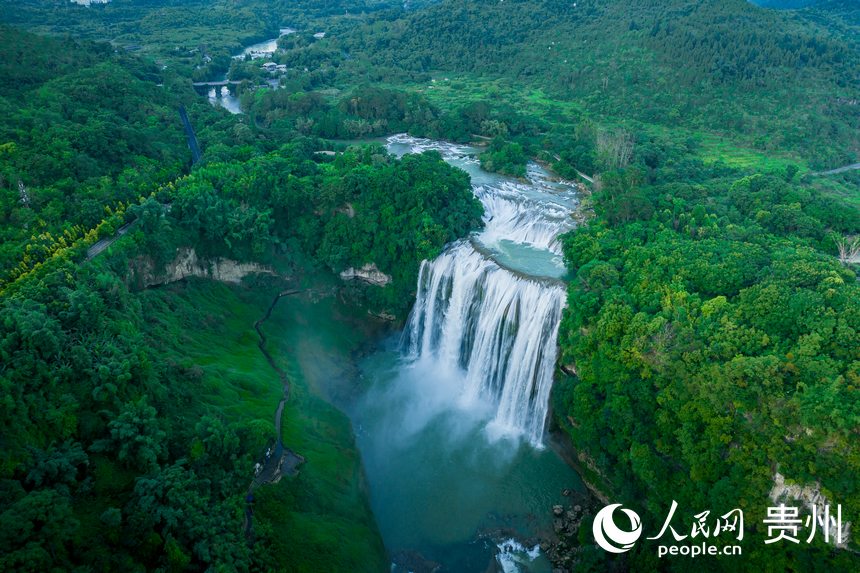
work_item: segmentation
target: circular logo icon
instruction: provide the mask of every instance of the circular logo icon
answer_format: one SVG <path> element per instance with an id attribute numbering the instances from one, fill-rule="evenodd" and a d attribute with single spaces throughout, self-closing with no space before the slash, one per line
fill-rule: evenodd
<path id="1" fill-rule="evenodd" d="M 622 508 L 621 511 L 625 513 L 630 521 L 631 530 L 627 531 L 620 529 L 613 520 L 613 513 L 622 504 L 612 504 L 599 511 L 595 517 L 593 524 L 593 534 L 598 545 L 605 550 L 612 553 L 623 553 L 630 550 L 642 534 L 642 528 L 641 521 L 637 513 L 630 509 Z"/>

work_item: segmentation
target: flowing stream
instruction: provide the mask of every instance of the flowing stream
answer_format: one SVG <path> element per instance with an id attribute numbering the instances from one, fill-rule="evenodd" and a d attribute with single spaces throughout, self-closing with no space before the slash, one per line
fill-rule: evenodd
<path id="1" fill-rule="evenodd" d="M 248 46 L 238 53 L 233 55 L 233 59 L 244 59 L 247 55 L 253 59 L 270 58 L 277 50 L 277 43 L 279 38 L 296 32 L 296 30 L 289 28 L 281 28 L 279 32 L 279 37 L 267 40 Z M 232 94 L 228 86 L 217 88 L 213 87 L 208 89 L 206 94 L 208 100 L 213 106 L 222 107 L 233 114 L 239 114 L 243 113 L 239 96 Z M 270 80 L 270 85 L 277 88 L 277 80 Z M 225 80 L 229 79 L 226 73 L 223 78 Z"/>
<path id="2" fill-rule="evenodd" d="M 387 139 L 388 150 L 397 155 L 434 149 L 440 152 L 446 161 L 469 172 L 475 193 L 485 206 L 485 227 L 479 233 L 450 245 L 438 258 L 422 263 L 414 308 L 404 331 L 360 365 L 369 392 L 351 411 L 370 486 L 371 502 L 384 539 L 397 564 L 394 571 L 421 570 L 414 562 L 418 555 L 454 573 L 484 572 L 492 562 L 505 571 L 549 572 L 549 565 L 536 546 L 537 538 L 551 529 L 551 505 L 562 502 L 561 490 L 583 488 L 578 476 L 551 450 L 544 447 L 544 434 L 556 355 L 556 334 L 566 296 L 561 278 L 566 275 L 558 235 L 574 227 L 571 215 L 577 200 L 574 185 L 552 181 L 548 173 L 533 163 L 528 170 L 528 181 L 517 181 L 480 170 L 475 148 L 397 135 Z"/>

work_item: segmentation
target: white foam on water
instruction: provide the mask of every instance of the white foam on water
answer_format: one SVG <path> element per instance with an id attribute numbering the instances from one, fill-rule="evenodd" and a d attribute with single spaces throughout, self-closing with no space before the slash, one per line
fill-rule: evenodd
<path id="1" fill-rule="evenodd" d="M 541 553 L 538 544 L 531 548 L 526 547 L 514 539 L 508 539 L 496 544 L 499 550 L 496 555 L 496 559 L 504 573 L 521 573 L 520 565 L 526 565 L 532 562 L 539 557 Z"/>

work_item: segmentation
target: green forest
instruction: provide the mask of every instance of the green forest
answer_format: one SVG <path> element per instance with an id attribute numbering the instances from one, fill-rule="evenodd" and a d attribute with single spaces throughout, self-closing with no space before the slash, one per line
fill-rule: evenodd
<path id="1" fill-rule="evenodd" d="M 191 285 L 188 291 L 145 289 L 148 271 L 172 261 L 179 246 L 195 249 L 202 258 L 223 257 L 279 267 L 301 284 L 306 273 L 331 273 L 374 261 L 394 282 L 380 292 L 354 293 L 368 307 L 401 315 L 409 309 L 420 260 L 435 257 L 446 243 L 480 225 L 482 208 L 470 191 L 468 177 L 431 153 L 396 160 L 379 147 L 356 148 L 336 157 L 317 153 L 320 142 L 297 135 L 257 134 L 245 124 L 224 118 L 187 88 L 157 88 L 144 61 L 114 54 L 104 45 L 38 37 L 4 28 L 1 46 L 9 53 L 27 54 L 27 67 L 53 68 L 53 73 L 37 78 L 4 57 L 9 73 L 2 104 L 9 113 L 4 120 L 2 334 L 2 527 L 2 570 L 72 570 L 84 566 L 103 570 L 206 569 L 380 570 L 384 553 L 365 500 L 353 491 L 357 483 L 331 486 L 324 495 L 342 495 L 335 508 L 316 499 L 279 501 L 296 510 L 295 524 L 273 510 L 255 530 L 260 541 L 249 547 L 243 536 L 244 496 L 253 462 L 275 438 L 270 414 L 279 394 L 248 330 L 263 313 L 280 286 L 274 279 L 250 292 Z M 344 416 L 329 406 L 315 405 L 313 426 L 331 425 L 319 435 L 330 443 L 320 479 L 331 480 L 345 469 L 361 479 Z M 207 151 L 206 162 L 189 173 L 190 159 L 176 108 L 186 100 Z M 87 247 L 129 221 L 131 229 L 103 255 L 87 261 Z M 305 552 L 276 552 L 284 526 L 309 536 Z M 249 391 L 269 396 L 237 412 L 227 407 L 232 393 Z M 335 539 L 348 531 L 360 545 L 331 551 Z M 245 380 L 235 374 L 231 359 L 246 364 Z M 273 495 L 293 497 L 296 484 Z"/>
<path id="2" fill-rule="evenodd" d="M 764 545 L 767 498 L 777 472 L 795 485 L 813 484 L 856 525 L 860 517 L 860 170 L 831 171 L 860 160 L 860 8 L 846 0 L 810 2 L 558 0 L 244 2 L 117 0 L 87 7 L 57 0 L 0 0 L 0 569 L 4 571 L 391 571 L 392 559 L 374 515 L 353 423 L 325 385 L 339 370 L 307 369 L 301 350 L 317 331 L 332 339 L 332 360 L 350 364 L 374 340 L 402 329 L 416 300 L 421 264 L 483 227 L 485 213 L 467 175 L 434 151 L 395 157 L 378 140 L 396 133 L 473 145 L 480 168 L 523 183 L 532 161 L 581 186 L 579 224 L 562 238 L 567 300 L 558 332 L 558 354 L 548 426 L 575 453 L 580 473 L 597 494 L 635 509 L 647 523 L 661 522 L 674 499 L 688 513 L 742 509 L 748 514 L 743 561 L 702 558 L 694 563 L 703 571 L 855 571 L 860 569 L 856 532 L 844 549 L 825 543 Z M 564 571 L 687 571 L 690 561 L 660 560 L 647 544 L 615 557 L 594 545 L 589 518 L 568 542 L 578 551 Z M 255 464 L 281 442 L 305 457 L 297 475 L 252 488 Z M 213 107 L 191 83 L 230 79 L 244 114 Z M 238 51 L 287 29 L 270 60 L 287 68 L 275 75 Z M 340 279 L 341 273 L 371 265 L 388 280 L 383 287 Z M 178 110 L 186 109 L 204 157 L 194 164 Z M 227 282 L 209 280 L 223 262 L 257 272 Z M 208 269 L 172 280 L 189 252 Z M 273 422 L 285 376 L 291 381 L 283 413 Z"/>
<path id="3" fill-rule="evenodd" d="M 725 513 L 738 505 L 754 515 L 766 515 L 767 492 L 776 471 L 799 483 L 819 482 L 830 497 L 842 500 L 845 512 L 855 512 L 857 500 L 858 360 L 857 275 L 831 255 L 840 233 L 857 233 L 858 213 L 785 177 L 766 175 L 715 179 L 697 184 L 660 181 L 629 172 L 615 173 L 594 200 L 599 219 L 565 237 L 565 257 L 577 274 L 569 286 L 569 307 L 561 326 L 562 361 L 574 376 L 557 381 L 558 421 L 581 451 L 594 458 L 601 482 L 657 517 L 675 500 L 682 505 Z M 854 557 L 823 546 L 812 551 L 791 552 L 755 547 L 745 555 L 751 570 L 850 570 L 857 564 Z M 637 568 L 653 566 L 653 554 L 631 557 Z M 748 526 L 765 534 L 761 522 Z"/>

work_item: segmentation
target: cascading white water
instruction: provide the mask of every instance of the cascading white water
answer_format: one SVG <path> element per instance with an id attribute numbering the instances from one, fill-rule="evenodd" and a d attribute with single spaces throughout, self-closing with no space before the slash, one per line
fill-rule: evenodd
<path id="1" fill-rule="evenodd" d="M 515 275 L 474 250 L 470 244 L 463 242 L 455 245 L 433 261 L 422 263 L 416 303 L 405 334 L 409 354 L 414 358 L 430 357 L 445 365 L 457 365 L 465 374 L 464 402 L 486 397 L 498 404 L 495 416 L 488 429 L 495 433 L 505 435 L 524 435 L 535 445 L 541 444 L 556 354 L 557 329 L 566 293 L 561 286 L 545 284 Z"/>
<path id="2" fill-rule="evenodd" d="M 572 227 L 573 187 L 550 182 L 544 173 L 534 166 L 529 169 L 529 183 L 489 177 L 477 170 L 477 161 L 469 156 L 467 148 L 397 135 L 389 140 L 389 145 L 412 151 L 437 150 L 449 161 L 471 172 L 475 193 L 485 207 L 485 228 L 470 241 L 456 242 L 434 260 L 422 263 L 416 301 L 404 334 L 404 345 L 410 358 L 441 371 L 459 370 L 463 381 L 461 402 L 490 401 L 496 410 L 486 430 L 492 435 L 523 436 L 536 446 L 541 446 L 557 350 L 557 332 L 565 299 L 565 290 L 559 282 L 547 278 L 545 260 L 552 259 L 557 277 L 564 272 L 558 236 Z"/>
<path id="3" fill-rule="evenodd" d="M 362 359 L 359 370 L 367 391 L 350 412 L 370 487 L 372 506 L 387 548 L 397 555 L 391 571 L 412 571 L 412 555 L 419 555 L 449 571 L 485 570 L 490 559 L 504 572 L 549 571 L 552 567 L 538 545 L 523 542 L 552 529 L 552 516 L 546 509 L 560 502 L 563 489 L 583 488 L 574 471 L 542 444 L 556 355 L 557 329 L 565 302 L 564 269 L 558 236 L 575 225 L 571 216 L 578 194 L 573 185 L 556 181 L 536 164 L 529 164 L 527 181 L 510 179 L 479 169 L 478 149 L 402 136 L 388 138 L 388 150 L 397 155 L 433 150 L 470 174 L 474 192 L 485 207 L 484 230 L 449 245 L 438 257 L 421 264 L 415 304 L 399 348 L 387 345 Z"/>
<path id="4" fill-rule="evenodd" d="M 480 242 L 492 245 L 504 240 L 550 251 L 561 256 L 561 249 L 558 238 L 561 233 L 570 228 L 570 211 L 560 205 L 533 200 L 523 197 L 514 184 L 507 184 L 496 188 L 484 186 L 475 187 L 475 194 L 484 205 L 485 213 L 485 228 L 480 235 Z"/>

